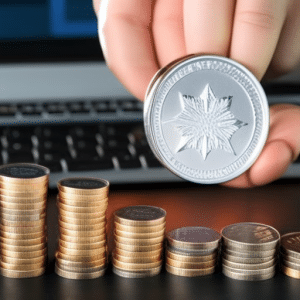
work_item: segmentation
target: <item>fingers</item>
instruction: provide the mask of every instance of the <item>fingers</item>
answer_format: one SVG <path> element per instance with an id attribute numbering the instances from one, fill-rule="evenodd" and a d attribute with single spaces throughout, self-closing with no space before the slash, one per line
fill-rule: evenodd
<path id="1" fill-rule="evenodd" d="M 267 68 L 270 62 L 276 47 L 279 37 L 287 12 L 289 0 L 282 0 L 278 1 L 270 0 L 237 0 L 237 2 L 234 19 L 230 55 L 231 58 L 241 63 L 250 69 L 259 80 L 261 79 Z"/>
<path id="2" fill-rule="evenodd" d="M 147 87 L 151 79 L 158 69 L 156 58 L 153 46 L 153 40 L 151 32 L 152 1 L 146 0 L 102 0 L 98 16 L 98 31 L 101 44 L 107 64 L 114 73 L 125 86 L 128 90 L 141 100 L 143 100 Z"/>
<path id="3" fill-rule="evenodd" d="M 184 0 L 184 27 L 186 48 L 187 54 L 201 53 L 227 56 L 230 43 L 230 41 L 235 0 Z"/>
<path id="4" fill-rule="evenodd" d="M 153 34 L 155 46 L 158 61 L 161 68 L 173 61 L 181 57 L 185 56 L 186 53 L 184 40 L 183 17 L 183 0 L 156 0 L 154 11 L 153 20 Z"/>
<path id="5" fill-rule="evenodd" d="M 266 144 L 261 154 L 253 166 L 243 175 L 231 181 L 224 184 L 224 185 L 232 187 L 248 187 L 262 185 L 269 183 L 281 177 L 293 161 L 299 156 L 300 150 L 300 107 L 286 104 L 282 104 L 280 105 L 276 105 L 270 108 L 270 113 L 271 119 L 269 136 Z"/>
<path id="6" fill-rule="evenodd" d="M 289 8 L 288 17 L 287 17 L 280 36 L 278 44 L 269 69 L 268 76 L 271 77 L 277 76 L 292 71 L 297 65 L 300 61 L 300 1 L 296 0 L 298 1 L 293 1 Z"/>

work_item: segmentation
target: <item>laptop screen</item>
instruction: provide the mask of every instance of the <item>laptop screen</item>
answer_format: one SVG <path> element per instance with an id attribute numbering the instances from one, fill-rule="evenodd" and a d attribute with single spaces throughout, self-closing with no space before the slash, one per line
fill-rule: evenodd
<path id="1" fill-rule="evenodd" d="M 14 60 L 41 60 L 54 59 L 58 60 L 63 59 L 73 60 L 84 59 L 102 59 L 102 56 L 97 36 L 97 19 L 92 6 L 92 0 L 85 1 L 79 0 L 1 0 L 0 5 L 0 58 L 2 62 Z"/>

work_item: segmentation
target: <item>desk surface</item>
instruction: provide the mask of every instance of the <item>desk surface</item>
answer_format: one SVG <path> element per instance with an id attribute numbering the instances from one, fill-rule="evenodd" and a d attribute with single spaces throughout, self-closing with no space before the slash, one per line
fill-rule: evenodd
<path id="1" fill-rule="evenodd" d="M 126 279 L 113 274 L 110 267 L 105 276 L 97 279 L 82 281 L 64 279 L 54 274 L 54 255 L 58 233 L 57 214 L 54 195 L 49 198 L 48 211 L 48 235 L 49 263 L 46 274 L 38 278 L 26 279 L 11 279 L 0 276 L 0 299 L 31 299 L 98 299 L 131 299 L 153 299 L 157 300 L 162 299 L 186 299 L 300 299 L 300 280 L 292 279 L 278 272 L 274 278 L 260 282 L 246 282 L 234 280 L 226 277 L 219 271 L 210 276 L 194 278 L 187 278 L 171 275 L 164 271 L 159 275 L 151 278 L 137 279 Z M 300 231 L 300 183 L 293 184 L 274 184 L 259 188 L 247 190 L 230 189 L 218 186 L 199 186 L 184 188 L 177 188 L 175 183 L 173 189 L 154 189 L 117 191 L 112 191 L 109 198 L 108 217 L 108 240 L 111 247 L 112 212 L 124 206 L 145 204 L 163 207 L 167 212 L 167 231 L 184 226 L 207 226 L 219 231 L 224 227 L 230 224 L 243 221 L 264 223 L 275 227 L 282 234 L 294 231 Z"/>

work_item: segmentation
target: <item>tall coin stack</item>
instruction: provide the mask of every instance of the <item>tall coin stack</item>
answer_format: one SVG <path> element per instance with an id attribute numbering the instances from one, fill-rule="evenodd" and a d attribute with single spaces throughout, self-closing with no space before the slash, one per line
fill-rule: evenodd
<path id="1" fill-rule="evenodd" d="M 0 169 L 0 196 L 1 216 L 0 235 L 1 249 L 0 247 L 1 258 L 0 262 L 2 275 L 7 277 L 16 278 L 26 278 L 40 276 L 45 272 L 47 257 L 46 211 L 47 196 L 49 175 L 49 169 L 38 165 L 32 164 L 19 163 L 19 164 L 4 165 Z"/>
<path id="2" fill-rule="evenodd" d="M 300 279 L 300 232 L 296 232 L 292 233 L 286 234 L 281 237 L 281 268 L 284 274 L 297 279 Z"/>
<path id="3" fill-rule="evenodd" d="M 174 275 L 189 277 L 202 276 L 214 273 L 218 259 L 218 250 L 221 237 L 219 233 L 209 228 L 203 227 L 182 227 L 184 228 L 179 228 L 172 231 L 167 234 L 166 263 L 166 271 Z"/>
<path id="4" fill-rule="evenodd" d="M 112 255 L 113 257 L 113 272 L 120 276 L 130 278 L 139 278 L 151 276 L 154 276 L 160 273 L 162 266 L 162 261 L 163 243 L 165 234 L 166 218 L 166 211 L 160 208 L 151 206 L 130 206 L 119 210 L 114 213 L 114 224 L 115 228 L 114 233 L 115 247 Z"/>
<path id="5" fill-rule="evenodd" d="M 225 275 L 234 279 L 250 281 L 261 280 L 265 280 L 271 278 L 275 275 L 280 237 L 279 232 L 271 226 L 255 223 L 237 223 L 225 227 L 222 231 L 222 267 L 224 275 Z"/>
<path id="6" fill-rule="evenodd" d="M 59 214 L 59 234 L 58 249 L 56 253 L 56 261 L 55 270 L 57 274 L 63 277 L 71 279 L 90 279 L 97 278 L 105 274 L 107 263 L 106 230 L 106 211 L 108 203 L 109 185 L 108 181 L 94 178 L 69 178 L 58 181 L 58 189 L 59 191 L 57 203 Z"/>

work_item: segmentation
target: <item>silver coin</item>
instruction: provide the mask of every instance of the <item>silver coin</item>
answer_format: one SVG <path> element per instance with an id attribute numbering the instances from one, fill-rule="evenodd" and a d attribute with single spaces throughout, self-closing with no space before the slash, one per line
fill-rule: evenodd
<path id="1" fill-rule="evenodd" d="M 152 277 L 158 275 L 160 272 L 161 274 L 162 266 L 160 266 L 156 268 L 151 269 L 142 271 L 129 271 L 120 269 L 114 266 L 112 268 L 113 273 L 119 276 L 127 278 L 141 278 Z"/>
<path id="2" fill-rule="evenodd" d="M 269 128 L 269 110 L 266 96 L 260 84 L 253 74 L 243 66 L 236 62 L 227 58 L 215 56 L 199 56 L 195 55 L 187 57 L 168 66 L 155 76 L 149 86 L 146 96 L 144 108 L 144 121 L 145 131 L 150 147 L 160 162 L 171 171 L 182 178 L 193 182 L 211 184 L 224 182 L 233 179 L 247 170 L 254 163 L 261 151 L 266 141 Z"/>
<path id="3" fill-rule="evenodd" d="M 276 272 L 275 271 L 265 274 L 257 274 L 251 275 L 247 274 L 243 274 L 236 272 L 231 271 L 226 269 L 223 269 L 222 271 L 224 275 L 233 279 L 247 281 L 257 281 L 266 280 L 271 278 L 274 277 Z"/>
<path id="4" fill-rule="evenodd" d="M 267 262 L 255 264 L 246 264 L 233 262 L 222 258 L 222 264 L 229 267 L 235 269 L 254 270 L 265 269 L 275 265 L 276 264 L 276 260 L 275 258 Z"/>
<path id="5" fill-rule="evenodd" d="M 222 251 L 225 252 L 230 255 L 245 258 L 262 258 L 266 257 L 275 256 L 278 250 L 274 249 L 266 251 L 249 251 L 245 252 L 239 251 L 235 251 L 229 248 L 223 247 Z"/>
<path id="6" fill-rule="evenodd" d="M 187 256 L 205 256 L 210 255 L 216 253 L 218 253 L 218 249 L 214 248 L 208 249 L 201 249 L 197 250 L 177 248 L 171 246 L 167 246 L 167 250 L 175 254 Z"/>
<path id="7" fill-rule="evenodd" d="M 188 250 L 189 249 L 193 250 L 200 249 L 208 249 L 217 248 L 221 238 L 221 236 L 219 233 L 212 229 L 204 227 L 184 227 L 175 229 L 167 234 L 167 240 L 169 245 L 180 249 L 184 249 Z"/>
<path id="8" fill-rule="evenodd" d="M 66 187 L 78 189 L 99 189 L 104 188 L 108 186 L 108 182 L 106 180 L 90 178 L 68 178 L 60 181 L 59 182 L 60 185 Z"/>
<path id="9" fill-rule="evenodd" d="M 123 208 L 114 213 L 119 218 L 131 221 L 149 221 L 163 219 L 166 217 L 166 211 L 158 207 L 142 205 L 138 205 L 140 206 L 131 206 Z"/>
<path id="10" fill-rule="evenodd" d="M 281 237 L 281 247 L 288 253 L 292 253 L 300 257 L 300 232 L 296 232 L 292 233 L 286 234 Z"/>
<path id="11" fill-rule="evenodd" d="M 222 253 L 223 258 L 224 258 L 229 261 L 237 263 L 246 264 L 258 264 L 268 262 L 272 260 L 277 257 L 274 257 L 274 256 L 259 258 L 246 258 L 230 255 L 225 252 Z"/>
<path id="12" fill-rule="evenodd" d="M 223 244 L 228 248 L 243 251 L 264 251 L 271 250 L 277 247 L 280 239 L 280 235 L 278 231 L 272 227 L 267 225 L 256 223 L 250 223 L 244 222 L 230 225 L 226 227 L 222 230 L 222 234 Z"/>
<path id="13" fill-rule="evenodd" d="M 47 168 L 36 164 L 26 163 L 17 163 L 15 164 L 10 164 L 0 167 L 0 176 L 8 177 L 13 178 L 30 179 L 42 177 L 50 174 L 50 170 Z"/>

